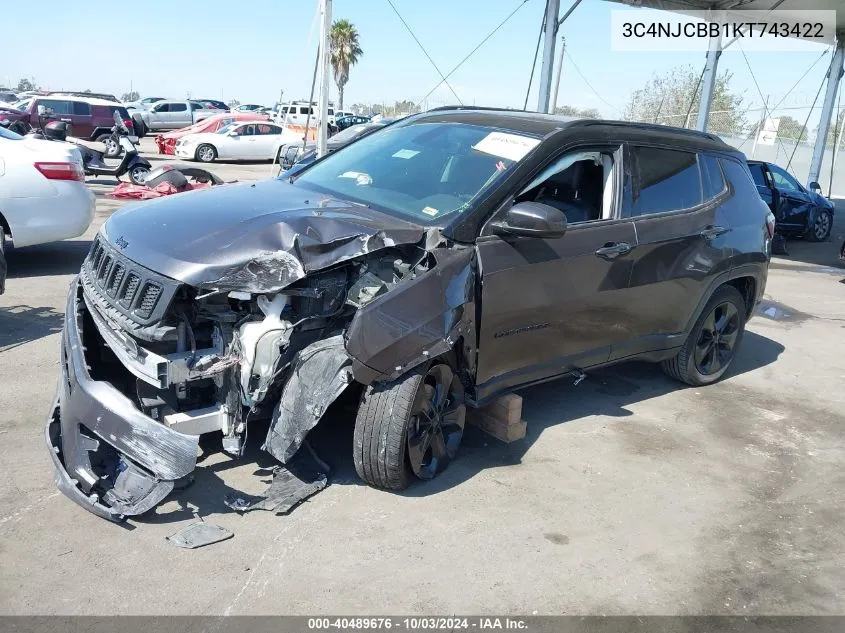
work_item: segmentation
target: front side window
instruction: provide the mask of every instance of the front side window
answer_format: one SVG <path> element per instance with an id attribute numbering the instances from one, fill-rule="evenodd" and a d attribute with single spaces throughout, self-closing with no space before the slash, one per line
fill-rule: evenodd
<path id="1" fill-rule="evenodd" d="M 611 218 L 613 211 L 613 152 L 609 150 L 596 150 L 584 149 L 568 153 L 557 159 L 537 175 L 515 198 L 515 202 L 530 201 L 552 206 L 564 212 L 568 223 L 584 222 Z"/>
<path id="2" fill-rule="evenodd" d="M 801 191 L 801 188 L 797 181 L 786 171 L 774 165 L 770 165 L 769 170 L 770 170 L 775 187 L 786 190 L 795 191 Z"/>
<path id="3" fill-rule="evenodd" d="M 43 106 L 49 110 L 51 110 L 53 114 L 60 115 L 72 115 L 72 106 L 71 101 L 54 99 L 41 99 L 36 102 L 36 106 Z"/>
<path id="4" fill-rule="evenodd" d="M 477 196 L 493 187 L 512 166 L 538 145 L 541 139 L 519 133 L 470 124 L 420 121 L 385 129 L 371 134 L 326 157 L 296 177 L 294 185 L 373 206 L 425 225 L 442 224 L 442 217 L 466 210 Z"/>
<path id="5" fill-rule="evenodd" d="M 622 216 L 631 217 L 687 209 L 697 206 L 702 202 L 702 183 L 696 154 L 691 152 L 645 147 L 632 147 L 635 170 L 632 205 Z"/>
<path id="6" fill-rule="evenodd" d="M 169 110 L 169 105 L 171 104 L 164 103 L 163 104 L 159 104 L 155 105 L 152 109 L 153 112 L 161 113 L 168 112 Z"/>
<path id="7" fill-rule="evenodd" d="M 169 108 L 169 112 L 178 112 L 187 111 L 187 104 L 183 103 L 171 103 Z"/>

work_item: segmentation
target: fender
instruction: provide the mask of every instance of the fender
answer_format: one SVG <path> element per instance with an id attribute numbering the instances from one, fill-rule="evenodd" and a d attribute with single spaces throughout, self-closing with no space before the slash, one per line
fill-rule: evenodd
<path id="1" fill-rule="evenodd" d="M 475 249 L 469 247 L 436 249 L 430 252 L 436 263 L 431 269 L 400 285 L 360 309 L 352 319 L 346 335 L 346 351 L 352 359 L 352 374 L 356 381 L 363 384 L 394 379 L 427 360 L 451 351 L 460 343 L 459 355 L 464 361 L 465 378 L 475 373 L 476 343 L 475 318 Z"/>
<path id="2" fill-rule="evenodd" d="M 706 291 L 702 296 L 682 334 L 677 336 L 680 345 L 684 341 L 703 312 L 706 305 L 715 292 L 717 288 L 734 279 L 745 277 L 753 277 L 755 281 L 755 296 L 749 310 L 749 320 L 753 314 L 754 308 L 761 299 L 764 293 L 767 276 L 767 267 L 760 264 L 745 264 L 733 267 L 732 269 L 712 279 Z"/>
<path id="3" fill-rule="evenodd" d="M 99 126 L 101 127 L 95 127 L 89 137 L 88 141 L 96 141 L 97 137 L 104 135 L 111 135 L 112 131 L 110 127 L 105 127 Z"/>

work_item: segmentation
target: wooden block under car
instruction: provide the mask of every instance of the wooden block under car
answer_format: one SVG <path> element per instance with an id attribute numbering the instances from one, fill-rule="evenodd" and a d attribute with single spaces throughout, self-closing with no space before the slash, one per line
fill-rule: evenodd
<path id="1" fill-rule="evenodd" d="M 467 421 L 503 442 L 509 443 L 525 437 L 527 429 L 527 424 L 521 418 L 522 398 L 515 394 L 508 394 L 479 409 L 469 409 L 467 416 Z"/>

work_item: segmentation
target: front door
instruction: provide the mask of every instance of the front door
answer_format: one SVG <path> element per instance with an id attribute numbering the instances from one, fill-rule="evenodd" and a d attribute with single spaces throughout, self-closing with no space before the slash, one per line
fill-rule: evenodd
<path id="1" fill-rule="evenodd" d="M 771 176 L 763 163 L 749 162 L 748 165 L 754 182 L 758 192 L 762 199 L 766 202 L 772 213 L 776 213 L 777 193 L 771 181 Z"/>
<path id="2" fill-rule="evenodd" d="M 488 223 L 477 243 L 481 272 L 481 311 L 476 396 L 479 400 L 499 391 L 606 362 L 615 341 L 627 335 L 620 318 L 620 305 L 629 282 L 632 261 L 627 253 L 637 244 L 633 221 L 619 218 L 622 183 L 621 151 L 611 146 L 570 150 L 555 160 L 515 195 L 514 202 L 529 201 L 551 205 L 565 212 L 569 224 L 565 235 L 555 239 L 491 236 Z"/>
<path id="3" fill-rule="evenodd" d="M 774 212 L 776 220 L 776 224 L 785 229 L 796 231 L 804 230 L 808 225 L 809 214 L 813 205 L 809 195 L 792 175 L 775 165 L 768 164 L 768 166 L 777 195 L 777 204 Z"/>
<path id="4" fill-rule="evenodd" d="M 615 347 L 612 354 L 614 360 L 638 353 L 670 347 L 676 343 L 671 336 L 682 333 L 713 276 L 728 270 L 730 259 L 725 253 L 731 219 L 724 216 L 719 204 L 729 192 L 718 158 L 711 155 L 653 147 L 634 146 L 627 149 L 632 176 L 631 201 L 623 208 L 623 215 L 634 220 L 638 243 L 631 253 L 633 264 L 630 286 L 624 304 L 629 340 Z"/>

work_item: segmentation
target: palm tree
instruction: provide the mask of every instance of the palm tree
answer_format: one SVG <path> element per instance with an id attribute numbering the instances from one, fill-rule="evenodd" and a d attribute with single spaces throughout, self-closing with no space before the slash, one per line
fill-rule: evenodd
<path id="1" fill-rule="evenodd" d="M 363 52 L 359 44 L 359 35 L 355 26 L 346 19 L 339 19 L 333 23 L 330 35 L 330 60 L 333 68 L 334 78 L 338 88 L 339 98 L 337 109 L 343 109 L 344 88 L 349 79 L 350 67 L 357 63 Z"/>

